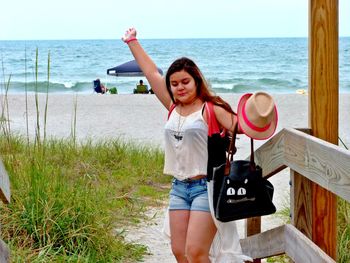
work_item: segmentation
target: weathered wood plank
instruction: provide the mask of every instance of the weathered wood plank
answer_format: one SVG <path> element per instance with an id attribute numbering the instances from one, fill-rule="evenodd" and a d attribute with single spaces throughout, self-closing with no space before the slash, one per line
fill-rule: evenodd
<path id="1" fill-rule="evenodd" d="M 11 197 L 10 190 L 10 183 L 8 174 L 1 159 L 0 160 L 0 198 L 4 203 L 8 204 L 10 201 L 10 195 Z"/>
<path id="2" fill-rule="evenodd" d="M 284 241 L 285 243 L 285 252 L 291 259 L 297 263 L 311 263 L 315 262 L 320 263 L 335 263 L 335 261 L 329 256 L 320 248 L 292 225 L 285 225 L 284 231 L 285 235 Z"/>
<path id="3" fill-rule="evenodd" d="M 260 165 L 263 169 L 264 177 L 270 176 L 287 166 L 328 190 L 336 194 L 349 202 L 350 202 L 350 151 L 333 144 L 327 142 L 294 129 L 287 128 L 282 130 L 258 149 L 255 152 L 256 163 Z"/>
<path id="4" fill-rule="evenodd" d="M 251 257 L 257 259 L 270 257 L 286 253 L 295 263 L 311 263 L 315 262 L 320 263 L 324 262 L 327 263 L 334 263 L 335 261 L 302 233 L 292 225 L 288 224 L 286 225 L 280 226 L 262 233 L 245 238 L 240 240 L 243 254 Z"/>
<path id="5" fill-rule="evenodd" d="M 308 135 L 293 129 L 284 129 L 284 164 L 328 190 L 350 202 L 350 151 L 344 149 L 336 145 L 324 141 L 313 136 Z"/>
<path id="6" fill-rule="evenodd" d="M 264 258 L 276 255 L 283 254 L 285 250 L 284 233 L 284 226 L 281 226 L 274 229 L 269 230 L 262 233 L 251 236 L 240 240 L 242 250 L 244 254 L 256 259 Z"/>
<path id="7" fill-rule="evenodd" d="M 254 152 L 255 162 L 263 168 L 263 177 L 267 178 L 273 175 L 286 167 L 284 164 L 284 134 L 283 130 L 277 134 L 269 140 L 262 146 Z M 249 160 L 249 155 L 248 158 Z"/>
<path id="8" fill-rule="evenodd" d="M 10 262 L 10 252 L 7 246 L 4 242 L 5 241 L 0 240 L 0 263 L 6 263 Z"/>
<path id="9" fill-rule="evenodd" d="M 250 236 L 261 233 L 261 217 L 254 217 L 246 219 L 246 236 Z M 262 261 L 259 259 L 254 259 L 253 263 L 259 263 Z"/>
<path id="10" fill-rule="evenodd" d="M 296 228 L 289 224 L 287 224 L 240 240 L 241 247 L 244 254 L 253 258 L 258 259 L 265 258 L 286 253 L 295 263 L 311 263 L 315 262 L 322 263 L 334 263 L 334 260 Z"/>
<path id="11" fill-rule="evenodd" d="M 268 178 L 272 176 L 287 167 L 284 163 L 284 135 L 285 131 L 281 130 L 280 132 L 276 134 L 262 146 L 254 152 L 255 161 L 259 166 L 263 167 L 263 177 Z M 300 128 L 296 130 L 298 130 L 308 134 L 310 134 L 311 130 L 307 128 Z M 245 159 L 249 160 L 250 156 Z"/>

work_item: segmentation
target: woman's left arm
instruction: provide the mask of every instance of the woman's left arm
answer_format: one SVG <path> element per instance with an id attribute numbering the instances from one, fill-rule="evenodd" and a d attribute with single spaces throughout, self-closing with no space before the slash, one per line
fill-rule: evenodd
<path id="1" fill-rule="evenodd" d="M 233 132 L 234 128 L 237 123 L 237 116 L 227 111 L 223 108 L 219 106 L 215 105 L 214 106 L 214 112 L 216 116 L 216 118 L 219 124 L 220 125 L 227 130 L 231 132 Z M 238 126 L 238 133 L 242 133 L 241 132 Z"/>

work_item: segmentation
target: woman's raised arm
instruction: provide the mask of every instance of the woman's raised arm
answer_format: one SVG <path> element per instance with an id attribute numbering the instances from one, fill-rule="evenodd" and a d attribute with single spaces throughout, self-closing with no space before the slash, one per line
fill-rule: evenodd
<path id="1" fill-rule="evenodd" d="M 171 102 L 171 98 L 167 90 L 165 80 L 158 71 L 157 67 L 155 64 L 142 47 L 136 38 L 136 31 L 134 28 L 130 28 L 121 39 L 127 44 L 131 51 L 135 59 L 143 72 L 149 83 L 152 89 L 158 98 L 165 107 L 169 109 Z"/>

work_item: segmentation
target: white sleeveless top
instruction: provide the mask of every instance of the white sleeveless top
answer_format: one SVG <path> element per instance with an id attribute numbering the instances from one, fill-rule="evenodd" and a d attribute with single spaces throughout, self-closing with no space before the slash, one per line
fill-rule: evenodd
<path id="1" fill-rule="evenodd" d="M 207 150 L 208 134 L 208 126 L 202 115 L 203 106 L 201 109 L 187 116 L 181 116 L 176 110 L 176 108 L 172 111 L 168 120 L 165 126 L 165 155 L 164 174 L 172 175 L 177 179 L 182 180 L 200 175 L 207 175 L 207 170 L 208 154 Z"/>

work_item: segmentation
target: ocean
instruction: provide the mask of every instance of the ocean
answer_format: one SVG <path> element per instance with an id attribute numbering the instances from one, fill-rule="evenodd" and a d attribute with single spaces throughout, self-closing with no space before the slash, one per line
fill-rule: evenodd
<path id="1" fill-rule="evenodd" d="M 275 93 L 295 93 L 298 89 L 308 90 L 308 47 L 307 38 L 238 38 L 232 39 L 141 39 L 140 42 L 159 68 L 165 72 L 171 63 L 177 58 L 186 56 L 194 60 L 214 90 L 218 93 L 232 93 L 253 92 L 259 90 Z M 141 77 L 116 77 L 107 75 L 107 69 L 111 68 L 133 59 L 128 47 L 120 40 L 78 40 L 0 41 L 1 74 L 0 89 L 4 90 L 8 86 L 8 93 L 24 93 L 26 89 L 30 92 L 46 92 L 48 87 L 49 92 L 62 93 L 93 93 L 93 80 L 99 78 L 108 87 L 117 87 L 119 95 L 131 93 Z M 350 93 L 350 37 L 344 37 L 339 40 L 339 91 L 345 93 Z M 36 50 L 38 50 L 38 69 L 36 74 Z M 49 79 L 48 76 L 48 57 L 50 53 Z"/>

